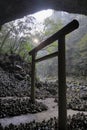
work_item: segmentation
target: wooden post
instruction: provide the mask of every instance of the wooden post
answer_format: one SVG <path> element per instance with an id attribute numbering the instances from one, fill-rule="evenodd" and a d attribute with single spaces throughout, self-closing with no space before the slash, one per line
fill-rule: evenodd
<path id="1" fill-rule="evenodd" d="M 58 79 L 59 84 L 59 88 L 58 92 L 59 100 L 58 104 L 59 106 L 58 111 L 59 109 L 59 121 L 58 119 L 59 130 L 65 130 L 68 128 L 66 127 L 67 121 L 67 115 L 66 102 L 67 104 L 66 97 L 66 74 L 65 65 L 66 67 L 65 62 L 65 36 L 63 36 L 59 38 L 58 47 L 58 75 L 59 81 Z"/>
<path id="2" fill-rule="evenodd" d="M 35 101 L 35 53 L 33 53 L 32 56 L 32 64 L 31 68 L 32 66 L 31 71 L 32 71 L 31 74 L 31 100 L 33 104 Z"/>

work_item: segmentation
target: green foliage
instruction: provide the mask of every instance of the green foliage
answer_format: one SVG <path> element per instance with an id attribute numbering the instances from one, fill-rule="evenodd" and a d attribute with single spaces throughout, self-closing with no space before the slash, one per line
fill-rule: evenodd
<path id="1" fill-rule="evenodd" d="M 72 47 L 74 48 L 69 48 L 67 52 L 67 64 L 68 68 L 67 66 L 67 72 L 72 73 L 70 74 L 74 75 L 72 74 L 82 76 L 87 76 L 87 34 L 85 34 L 85 36 L 84 34 L 82 38 L 81 36 L 81 38 L 75 46 Z"/>
<path id="2" fill-rule="evenodd" d="M 79 29 L 68 35 L 66 41 L 66 70 L 67 74 L 71 75 L 82 76 L 87 76 L 87 29 L 86 31 L 87 23 L 87 18 L 83 16 L 78 15 L 78 20 L 79 18 L 80 25 Z M 60 30 L 63 26 L 63 23 L 66 24 L 68 23 L 64 21 L 68 21 L 69 19 L 69 23 L 72 18 L 72 16 L 68 14 L 63 14 L 64 17 L 62 18 L 58 17 L 58 19 L 56 14 L 55 17 L 56 15 L 55 19 L 54 17 L 47 18 L 44 23 L 44 33 L 45 39 L 56 32 L 56 31 Z M 51 77 L 56 69 L 57 72 L 56 67 L 51 68 L 53 67 L 52 66 L 57 64 L 58 62 L 57 60 L 53 60 L 49 62 L 45 61 L 41 66 L 41 64 L 37 67 L 40 69 L 41 67 L 41 71 L 39 70 L 38 70 L 40 75 L 41 73 L 45 76 L 50 74 Z M 53 51 L 57 49 L 58 44 L 57 42 L 50 45 L 51 46 L 44 48 L 46 49 L 48 53 L 52 53 Z M 51 71 L 53 73 L 50 73 L 50 69 Z M 45 74 L 45 75 L 43 74 L 44 72 Z M 74 17 L 75 19 L 75 14 Z M 76 17 L 77 19 L 77 14 Z M 42 71 L 43 69 L 43 73 Z M 67 20 L 66 19 L 67 17 Z"/>
<path id="3" fill-rule="evenodd" d="M 43 24 L 38 27 L 43 26 L 42 29 L 37 29 L 38 24 L 36 22 L 34 17 L 28 16 L 23 19 L 22 19 L 8 23 L 3 26 L 2 27 L 0 31 L 0 53 L 16 53 L 23 57 L 23 59 L 28 61 L 31 62 L 31 58 L 28 53 L 31 49 L 37 46 L 37 45 L 38 44 L 34 43 L 34 39 L 38 39 L 39 43 L 43 41 L 56 32 L 62 28 L 66 23 L 72 19 L 72 16 L 68 14 L 65 13 L 61 15 L 61 14 L 58 13 L 59 16 L 57 16 L 56 12 L 54 12 L 55 14 L 50 17 L 46 18 Z M 80 25 L 80 30 L 77 31 L 77 32 L 69 34 L 66 41 L 66 55 L 67 64 L 66 62 L 67 72 L 70 74 L 83 75 L 87 75 L 87 39 L 86 26 L 87 26 L 85 21 L 87 21 L 87 19 L 86 17 L 78 16 L 78 17 L 80 20 L 81 21 L 83 17 L 83 21 Z M 39 73 L 43 73 L 43 75 L 49 75 L 55 73 L 52 71 L 50 73 L 50 70 L 53 70 L 56 72 L 58 71 L 53 69 L 56 68 L 56 67 L 58 62 L 54 59 L 51 61 L 43 63 L 43 65 L 38 65 L 38 68 L 41 68 L 41 72 L 39 69 Z M 55 41 L 55 42 L 43 49 L 43 51 L 44 49 L 46 54 L 51 53 L 58 50 L 58 41 Z M 55 67 L 52 67 L 52 64 L 54 64 Z M 59 17 L 62 16 L 62 18 Z M 74 18 L 76 17 L 74 16 L 73 16 Z M 41 54 L 42 53 L 38 54 L 41 55 Z M 45 70 L 46 68 L 46 72 Z M 77 18 L 77 15 L 76 16 Z M 43 69 L 43 72 L 42 71 Z"/>
<path id="4" fill-rule="evenodd" d="M 52 19 L 54 18 L 49 17 L 45 19 L 44 24 L 44 35 L 45 39 L 52 35 L 58 31 L 63 27 L 62 21 L 60 20 L 56 21 Z M 56 41 L 50 45 L 49 46 L 45 48 L 48 52 L 49 53 L 53 52 L 57 50 L 58 50 L 58 41 Z"/>
<path id="5" fill-rule="evenodd" d="M 63 26 L 61 21 L 60 20 L 56 21 L 55 21 L 51 18 L 47 18 L 46 20 L 45 18 L 44 25 L 45 25 L 44 28 L 45 34 L 47 37 L 53 34 L 57 31 L 63 27 L 61 26 Z"/>
<path id="6" fill-rule="evenodd" d="M 78 46 L 79 56 L 80 54 L 79 59 L 80 67 L 79 67 L 81 72 L 82 72 L 83 75 L 87 75 L 87 34 L 85 34 L 81 39 L 79 43 L 78 42 Z"/>
<path id="7" fill-rule="evenodd" d="M 55 42 L 45 48 L 45 51 L 46 49 L 48 53 L 50 53 L 54 52 L 58 50 L 58 42 L 56 40 Z"/>
<path id="8" fill-rule="evenodd" d="M 25 59 L 27 59 L 28 55 L 27 57 L 29 51 L 31 50 L 33 46 L 31 44 L 31 39 L 32 29 L 34 29 L 34 25 L 33 27 L 35 20 L 35 18 L 31 16 L 28 16 L 23 19 L 18 20 L 14 21 L 13 21 L 2 26 L 2 28 L 0 32 L 0 53 L 16 53 L 20 55 Z"/>
<path id="9" fill-rule="evenodd" d="M 87 52 L 87 34 L 85 34 L 81 39 L 79 43 L 78 44 L 78 48 L 80 52 L 81 53 L 85 54 L 83 53 Z"/>

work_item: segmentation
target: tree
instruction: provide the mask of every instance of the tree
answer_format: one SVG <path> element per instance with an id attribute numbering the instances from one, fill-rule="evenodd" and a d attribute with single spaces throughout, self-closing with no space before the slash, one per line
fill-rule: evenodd
<path id="1" fill-rule="evenodd" d="M 57 67 L 58 69 L 57 64 L 58 66 L 58 60 L 56 58 L 52 58 L 54 59 L 49 60 L 45 62 L 45 61 L 42 62 L 37 65 L 37 74 L 41 76 L 38 77 L 47 77 L 45 78 L 52 77 L 57 77 L 57 71 L 58 73 Z M 63 25 L 61 21 L 62 20 L 55 21 L 53 18 L 53 16 L 46 18 L 43 24 L 44 26 L 43 32 L 42 37 L 43 35 L 43 40 L 44 40 L 55 33 L 56 32 L 61 29 Z M 58 42 L 59 41 L 55 42 L 48 46 L 43 49 L 42 52 L 43 56 L 45 53 L 45 55 L 53 52 L 58 51 Z"/>
<path id="2" fill-rule="evenodd" d="M 23 19 L 21 19 L 14 21 L 13 21 L 4 25 L 3 25 L 2 29 L 0 33 L 0 52 L 3 53 L 16 53 L 20 55 L 24 58 L 28 56 L 24 56 L 27 55 L 30 50 L 33 46 L 31 42 L 32 42 L 31 38 L 32 34 L 32 29 L 33 31 L 35 27 L 34 24 L 36 22 L 34 17 L 32 16 L 27 16 Z"/>

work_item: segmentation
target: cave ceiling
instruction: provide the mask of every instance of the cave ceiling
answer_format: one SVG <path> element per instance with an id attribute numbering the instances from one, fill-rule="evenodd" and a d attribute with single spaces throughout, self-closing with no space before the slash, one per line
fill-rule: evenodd
<path id="1" fill-rule="evenodd" d="M 21 18 L 24 16 L 29 15 L 27 14 L 32 14 L 38 11 L 40 11 L 44 9 L 52 9 L 60 11 L 65 11 L 70 13 L 74 13 L 87 15 L 87 0 L 47 0 L 49 1 L 45 0 L 0 0 L 0 25 L 4 24 L 5 23 L 16 19 Z"/>

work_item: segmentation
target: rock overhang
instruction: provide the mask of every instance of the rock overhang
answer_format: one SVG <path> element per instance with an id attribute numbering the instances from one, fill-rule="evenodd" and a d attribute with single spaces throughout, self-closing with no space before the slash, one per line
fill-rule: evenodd
<path id="1" fill-rule="evenodd" d="M 87 15 L 87 0 L 74 0 L 76 1 L 68 0 L 54 0 L 56 1 L 52 0 L 48 1 L 47 0 L 41 1 L 43 0 L 0 0 L 0 23 L 1 25 L 5 23 L 16 19 L 21 18 L 27 15 L 32 14 L 38 11 L 40 11 L 44 9 L 52 9 L 60 11 L 65 11 L 70 13 L 74 13 Z"/>

